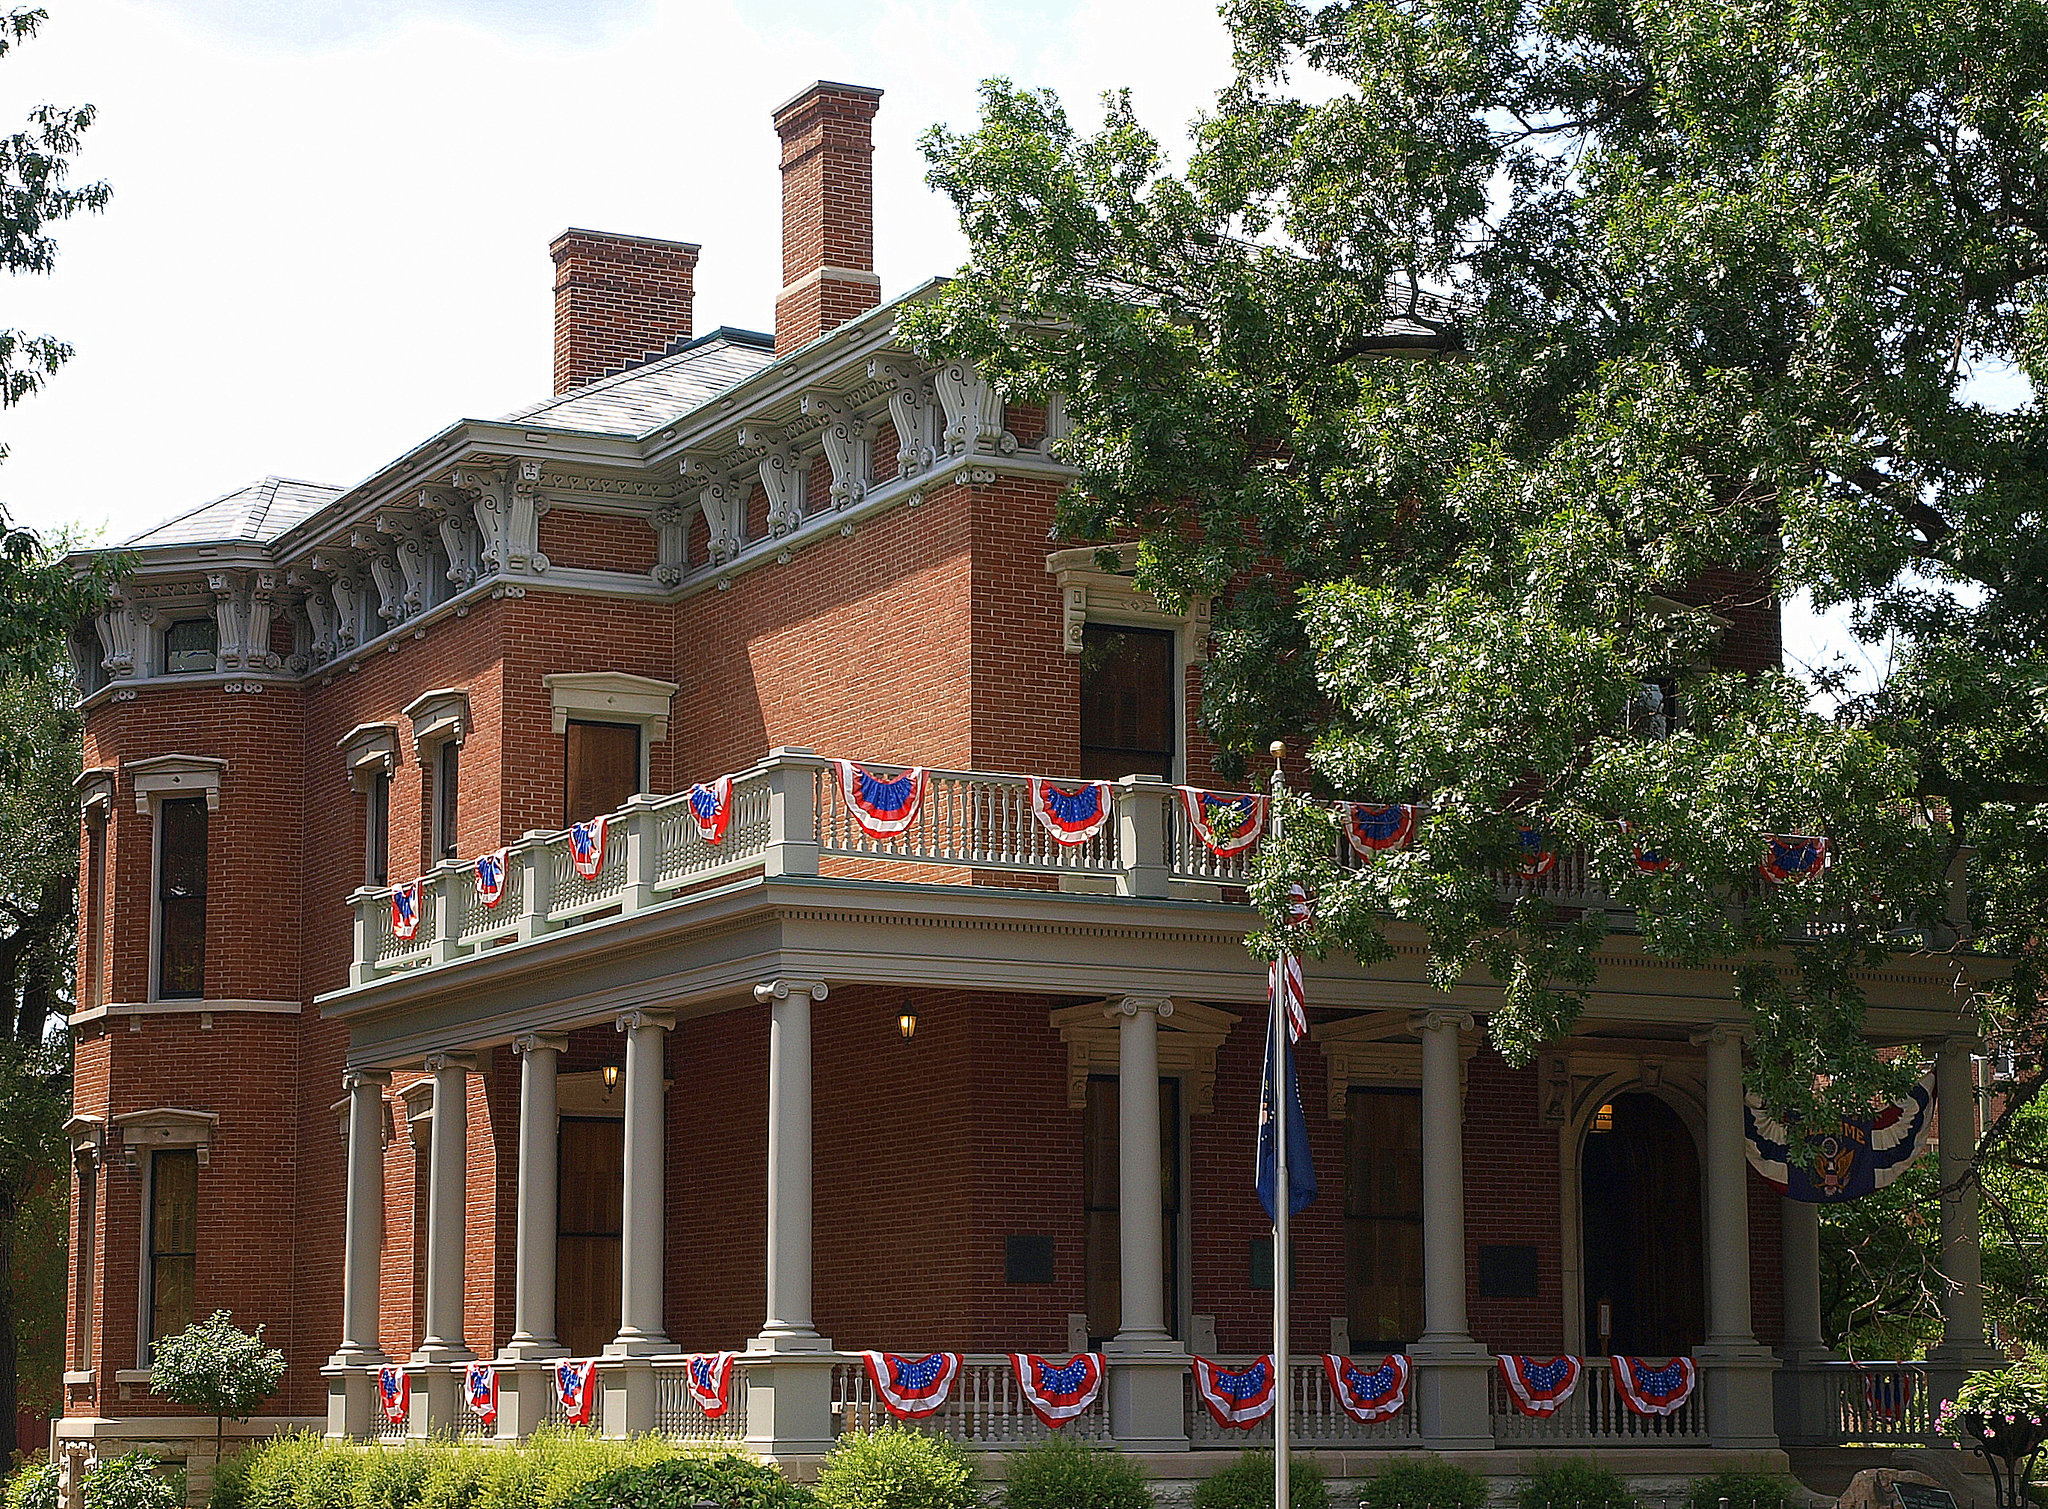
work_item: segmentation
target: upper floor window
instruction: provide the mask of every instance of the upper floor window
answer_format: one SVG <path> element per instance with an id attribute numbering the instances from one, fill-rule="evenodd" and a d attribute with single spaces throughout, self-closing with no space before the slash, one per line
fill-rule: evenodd
<path id="1" fill-rule="evenodd" d="M 107 824 L 104 809 L 87 814 L 86 821 L 86 876 L 79 923 L 82 943 L 78 992 L 80 1004 L 88 1009 L 104 1004 L 102 979 L 104 960 L 103 944 L 106 925 L 107 863 Z"/>
<path id="2" fill-rule="evenodd" d="M 216 667 L 218 627 L 215 619 L 208 617 L 176 620 L 168 625 L 164 632 L 164 670 L 166 674 L 214 671 Z"/>
<path id="3" fill-rule="evenodd" d="M 365 884 L 375 886 L 387 885 L 389 874 L 389 812 L 390 776 L 381 770 L 370 777 L 366 793 L 365 816 Z"/>
<path id="4" fill-rule="evenodd" d="M 1134 773 L 1173 779 L 1176 745 L 1174 634 L 1166 631 L 1091 624 L 1085 627 L 1081 660 L 1081 772 L 1083 778 L 1114 780 Z"/>
<path id="5" fill-rule="evenodd" d="M 450 737 L 437 745 L 433 756 L 432 801 L 432 835 L 433 855 L 436 861 L 458 857 L 458 806 L 460 779 L 460 745 Z"/>
<path id="6" fill-rule="evenodd" d="M 163 800 L 158 808 L 156 883 L 156 998 L 161 999 L 196 999 L 203 996 L 207 875 L 208 802 L 203 796 Z"/>
<path id="7" fill-rule="evenodd" d="M 564 733 L 566 766 L 564 826 L 617 810 L 641 788 L 641 728 L 636 724 L 604 723 L 569 719 Z"/>

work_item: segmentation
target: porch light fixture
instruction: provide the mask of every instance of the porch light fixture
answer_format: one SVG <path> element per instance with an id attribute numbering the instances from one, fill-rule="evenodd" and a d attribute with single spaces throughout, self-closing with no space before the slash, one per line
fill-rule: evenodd
<path id="1" fill-rule="evenodd" d="M 1595 1133 L 1611 1133 L 1614 1129 L 1614 1111 L 1612 1103 L 1608 1102 L 1598 1106 L 1591 1123 L 1590 1130 Z"/>
<path id="2" fill-rule="evenodd" d="M 622 1072 L 619 1065 L 605 1065 L 601 1071 L 601 1075 L 607 1099 L 618 1084 Z"/>
<path id="3" fill-rule="evenodd" d="M 918 1017 L 907 998 L 897 1020 L 902 1038 L 907 1041 L 913 1038 L 918 1024 Z"/>

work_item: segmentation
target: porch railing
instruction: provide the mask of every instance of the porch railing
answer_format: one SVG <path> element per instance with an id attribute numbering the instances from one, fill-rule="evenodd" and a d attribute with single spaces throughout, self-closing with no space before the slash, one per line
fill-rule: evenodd
<path id="1" fill-rule="evenodd" d="M 820 854 L 1011 871 L 1047 873 L 1108 874 L 1121 869 L 1119 824 L 1114 818 L 1097 834 L 1074 846 L 1060 844 L 1033 815 L 1027 777 L 954 770 L 927 770 L 928 787 L 915 822 L 900 835 L 876 839 L 861 828 L 847 804 L 835 771 L 824 765 L 814 775 L 814 798 Z M 876 773 L 901 774 L 904 767 L 868 765 Z"/>
<path id="2" fill-rule="evenodd" d="M 1502 1446 L 1530 1443 L 1569 1446 L 1608 1444 L 1664 1444 L 1708 1439 L 1704 1394 L 1698 1387 L 1671 1416 L 1637 1415 L 1623 1400 L 1606 1357 L 1588 1357 L 1574 1394 L 1551 1417 L 1537 1418 L 1524 1415 L 1516 1407 L 1498 1370 L 1490 1376 L 1490 1401 L 1494 1438 Z"/>
<path id="3" fill-rule="evenodd" d="M 1299 1447 L 1336 1446 L 1395 1447 L 1416 1444 L 1417 1432 L 1412 1379 L 1409 1400 L 1392 1418 L 1372 1423 L 1360 1422 L 1346 1412 L 1334 1396 L 1321 1356 L 1291 1358 L 1288 1370 L 1289 1441 Z M 1191 1373 L 1184 1383 L 1184 1408 L 1190 1445 L 1198 1449 L 1239 1448 L 1249 1446 L 1272 1446 L 1275 1437 L 1271 1416 L 1248 1429 L 1220 1426 L 1200 1401 Z M 1256 1359 L 1249 1356 L 1214 1359 L 1232 1367 L 1247 1367 Z"/>
<path id="4" fill-rule="evenodd" d="M 715 1418 L 706 1415 L 687 1387 L 687 1362 L 680 1360 L 658 1360 L 654 1365 L 654 1432 L 683 1441 L 722 1442 L 744 1441 L 748 1417 L 748 1390 L 743 1367 L 735 1363 L 728 1393 L 726 1412 Z"/>
<path id="5" fill-rule="evenodd" d="M 1001 1354 L 966 1355 L 946 1405 L 926 1419 L 907 1423 L 987 1450 L 1026 1446 L 1054 1434 L 1036 1417 L 1022 1396 L 1009 1356 Z M 864 1362 L 857 1358 L 843 1358 L 832 1366 L 832 1408 L 835 1434 L 872 1429 L 894 1421 L 875 1393 Z M 1085 1412 L 1063 1426 L 1059 1434 L 1078 1440 L 1108 1444 L 1112 1440 L 1106 1387 Z"/>
<path id="6" fill-rule="evenodd" d="M 1925 1444 L 1939 1439 L 1934 1420 L 1937 1404 L 1929 1390 L 1925 1367 L 1918 1363 L 1894 1361 L 1826 1362 L 1818 1367 L 1828 1382 L 1832 1403 L 1830 1422 L 1837 1431 L 1835 1445 L 1882 1445 Z"/>

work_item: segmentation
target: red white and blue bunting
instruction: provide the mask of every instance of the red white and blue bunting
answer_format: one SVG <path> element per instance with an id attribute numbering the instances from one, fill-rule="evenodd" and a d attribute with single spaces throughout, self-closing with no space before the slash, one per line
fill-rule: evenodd
<path id="1" fill-rule="evenodd" d="M 556 1391 L 564 1409 L 567 1424 L 586 1424 L 591 1422 L 596 1400 L 595 1361 L 562 1359 L 553 1366 Z"/>
<path id="2" fill-rule="evenodd" d="M 1902 1367 L 1883 1370 L 1858 1368 L 1866 1407 L 1873 1418 L 1890 1423 L 1901 1422 L 1906 1418 L 1914 1398 L 1915 1388 L 1913 1375 Z"/>
<path id="3" fill-rule="evenodd" d="M 1512 1400 L 1520 1414 L 1536 1418 L 1547 1418 L 1555 1414 L 1573 1394 L 1582 1376 L 1583 1364 L 1578 1356 L 1564 1355 L 1541 1361 L 1527 1355 L 1499 1354 L 1497 1360 Z"/>
<path id="4" fill-rule="evenodd" d="M 686 1359 L 685 1380 L 689 1394 L 707 1419 L 717 1419 L 727 1414 L 731 1400 L 731 1382 L 735 1353 L 727 1350 L 713 1353 L 694 1354 Z"/>
<path id="5" fill-rule="evenodd" d="M 1412 840 L 1416 825 L 1416 807 L 1411 804 L 1384 805 L 1368 803 L 1345 802 L 1337 804 L 1341 823 L 1352 853 L 1362 860 L 1371 861 L 1380 853 L 1406 848 Z"/>
<path id="6" fill-rule="evenodd" d="M 871 1380 L 884 1407 L 899 1419 L 921 1419 L 936 1413 L 946 1402 L 963 1361 L 959 1353 L 937 1352 L 916 1358 L 872 1350 L 862 1353 Z"/>
<path id="7" fill-rule="evenodd" d="M 1271 1354 L 1260 1358 L 1247 1368 L 1229 1369 L 1200 1356 L 1190 1359 L 1197 1393 L 1217 1424 L 1224 1428 L 1249 1429 L 1268 1415 L 1274 1407 L 1277 1376 Z"/>
<path id="8" fill-rule="evenodd" d="M 878 777 L 850 760 L 833 760 L 843 799 L 858 826 L 871 838 L 890 838 L 901 834 L 917 822 L 929 781 L 923 767 L 913 767 L 892 778 Z"/>
<path id="9" fill-rule="evenodd" d="M 1078 784 L 1058 784 L 1044 777 L 1028 777 L 1029 798 L 1034 817 L 1056 842 L 1065 846 L 1080 845 L 1100 832 L 1115 814 L 1113 790 L 1107 782 L 1085 781 Z"/>
<path id="10" fill-rule="evenodd" d="M 496 907 L 502 898 L 508 871 L 508 849 L 503 848 L 480 856 L 473 863 L 476 893 L 486 907 Z"/>
<path id="11" fill-rule="evenodd" d="M 1654 847 L 1647 847 L 1638 839 L 1633 838 L 1634 829 L 1630 822 L 1624 819 L 1619 821 L 1618 825 L 1622 834 L 1631 836 L 1633 861 L 1636 869 L 1646 873 L 1659 873 L 1671 868 L 1674 861 Z"/>
<path id="12" fill-rule="evenodd" d="M 377 1369 L 376 1380 L 380 1405 L 386 1422 L 399 1423 L 407 1420 L 409 1413 L 409 1379 L 401 1367 L 386 1365 Z"/>
<path id="13" fill-rule="evenodd" d="M 421 919 L 421 881 L 416 879 L 405 885 L 397 885 L 392 888 L 390 901 L 391 931 L 394 937 L 401 940 L 410 940 L 416 935 Z"/>
<path id="14" fill-rule="evenodd" d="M 715 845 L 721 842 L 730 819 L 732 807 L 732 777 L 722 775 L 709 784 L 694 784 L 689 791 L 687 801 L 699 835 L 704 842 Z"/>
<path id="15" fill-rule="evenodd" d="M 1745 1148 L 1749 1161 L 1761 1176 L 1790 1198 L 1808 1203 L 1839 1203 L 1863 1197 L 1894 1182 L 1926 1146 L 1933 1121 L 1934 1081 L 1930 1074 L 1871 1118 L 1832 1122 L 1809 1129 L 1791 1126 L 1768 1115 L 1757 1095 L 1745 1096 Z M 1793 1140 L 1807 1144 L 1811 1168 L 1793 1156 Z"/>
<path id="16" fill-rule="evenodd" d="M 1659 1365 L 1641 1357 L 1616 1355 L 1610 1359 L 1616 1386 L 1628 1408 L 1636 1414 L 1646 1416 L 1668 1416 L 1679 1410 L 1692 1395 L 1698 1377 L 1693 1359 L 1681 1355 Z"/>
<path id="17" fill-rule="evenodd" d="M 1548 873 L 1555 867 L 1557 856 L 1554 850 L 1546 846 L 1546 836 L 1534 828 L 1521 828 L 1517 835 L 1517 859 L 1516 874 L 1525 878 L 1539 877 Z"/>
<path id="18" fill-rule="evenodd" d="M 472 1361 L 464 1372 L 464 1400 L 471 1413 L 482 1423 L 488 1425 L 496 1421 L 499 1405 L 499 1389 L 496 1369 L 489 1361 Z"/>
<path id="19" fill-rule="evenodd" d="M 1368 1374 L 1347 1357 L 1337 1354 L 1324 1354 L 1324 1364 L 1333 1394 L 1347 1414 L 1362 1423 L 1372 1423 L 1390 1418 L 1399 1412 L 1406 1402 L 1410 1363 L 1404 1353 L 1388 1354 L 1379 1367 Z"/>
<path id="20" fill-rule="evenodd" d="M 1269 798 L 1259 794 L 1215 792 L 1185 786 L 1176 788 L 1193 832 L 1216 856 L 1228 858 L 1245 853 L 1258 841 L 1265 828 Z"/>
<path id="21" fill-rule="evenodd" d="M 576 872 L 587 881 L 596 880 L 604 863 L 608 820 L 607 816 L 599 816 L 587 822 L 572 825 L 569 831 L 569 847 Z"/>
<path id="22" fill-rule="evenodd" d="M 1830 864 L 1828 839 L 1824 837 L 1766 834 L 1766 855 L 1759 868 L 1761 874 L 1770 881 L 1802 883 L 1820 874 Z"/>
<path id="23" fill-rule="evenodd" d="M 1009 1354 L 1022 1393 L 1028 1406 L 1048 1429 L 1057 1430 L 1089 1409 L 1099 1396 L 1104 1380 L 1104 1359 L 1100 1353 L 1084 1352 L 1059 1365 L 1033 1354 L 1013 1353 Z"/>

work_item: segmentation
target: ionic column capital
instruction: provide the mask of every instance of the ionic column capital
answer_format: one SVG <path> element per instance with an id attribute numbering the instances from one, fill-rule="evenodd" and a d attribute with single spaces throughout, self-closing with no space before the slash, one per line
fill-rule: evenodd
<path id="1" fill-rule="evenodd" d="M 614 1021 L 615 1031 L 626 1033 L 642 1028 L 654 1028 L 665 1031 L 671 1030 L 675 1027 L 677 1019 L 675 1013 L 636 1008 L 619 1014 Z"/>
<path id="2" fill-rule="evenodd" d="M 380 1089 L 389 1086 L 393 1076 L 389 1070 L 358 1068 L 345 1069 L 342 1078 L 342 1085 L 345 1092 L 353 1093 L 358 1087 L 373 1086 Z"/>
<path id="3" fill-rule="evenodd" d="M 426 1073 L 437 1075 L 447 1069 L 458 1069 L 468 1072 L 480 1072 L 483 1066 L 480 1055 L 469 1052 L 448 1051 L 429 1055 L 423 1060 L 422 1067 Z"/>
<path id="4" fill-rule="evenodd" d="M 1981 1054 L 1985 1047 L 1985 1039 L 1979 1032 L 1955 1033 L 1933 1041 L 1932 1045 L 1938 1055 L 1963 1053 L 1973 1056 Z"/>
<path id="5" fill-rule="evenodd" d="M 755 1000 L 764 1004 L 787 999 L 793 995 L 804 994 L 814 1001 L 824 1001 L 828 995 L 828 987 L 825 981 L 793 978 L 777 978 L 759 983 L 754 988 Z"/>
<path id="6" fill-rule="evenodd" d="M 534 1052 L 565 1052 L 567 1045 L 566 1036 L 535 1032 L 529 1032 L 513 1037 L 509 1046 L 516 1055 L 524 1056 Z"/>
<path id="7" fill-rule="evenodd" d="M 1106 1006 L 1104 1015 L 1113 1019 L 1119 1016 L 1134 1017 L 1142 1013 L 1149 1013 L 1161 1019 L 1169 1018 L 1174 1014 L 1175 1004 L 1172 997 L 1140 995 L 1131 995 L 1114 1000 Z"/>
<path id="8" fill-rule="evenodd" d="M 1412 1030 L 1422 1033 L 1450 1030 L 1461 1033 L 1475 1029 L 1476 1019 L 1471 1012 L 1453 1009 L 1440 1008 L 1417 1013 L 1409 1020 Z"/>
<path id="9" fill-rule="evenodd" d="M 1692 1045 L 1702 1047 L 1721 1047 L 1732 1041 L 1739 1046 L 1751 1037 L 1751 1030 L 1746 1024 L 1737 1022 L 1715 1022 L 1696 1027 L 1689 1032 L 1688 1040 Z"/>

